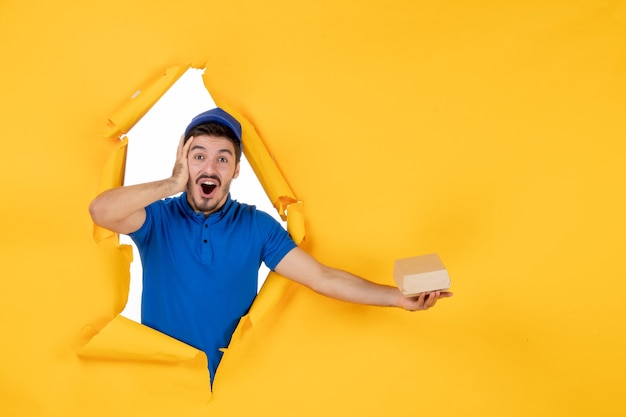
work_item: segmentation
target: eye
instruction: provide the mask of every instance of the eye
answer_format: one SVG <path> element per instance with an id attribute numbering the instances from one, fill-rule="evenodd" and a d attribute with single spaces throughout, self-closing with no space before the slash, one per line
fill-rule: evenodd
<path id="1" fill-rule="evenodd" d="M 199 160 L 203 160 L 204 158 L 204 156 L 200 154 L 197 154 L 193 156 L 194 159 Z"/>
<path id="2" fill-rule="evenodd" d="M 227 163 L 228 161 L 228 159 L 224 157 L 220 157 L 219 156 L 218 161 L 222 163 Z"/>

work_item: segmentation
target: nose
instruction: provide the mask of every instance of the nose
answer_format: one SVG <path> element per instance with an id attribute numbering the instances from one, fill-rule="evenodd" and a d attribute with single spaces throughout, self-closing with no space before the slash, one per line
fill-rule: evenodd
<path id="1" fill-rule="evenodd" d="M 215 161 L 210 158 L 206 158 L 203 162 L 202 166 L 201 167 L 201 172 L 208 175 L 216 174 L 217 172 L 217 166 L 216 161 Z"/>

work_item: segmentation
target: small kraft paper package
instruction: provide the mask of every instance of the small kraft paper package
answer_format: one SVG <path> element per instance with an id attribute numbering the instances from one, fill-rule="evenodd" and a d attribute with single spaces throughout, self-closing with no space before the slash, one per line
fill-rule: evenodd
<path id="1" fill-rule="evenodd" d="M 424 255 L 395 260 L 394 273 L 394 279 L 396 284 L 403 294 L 410 296 L 416 295 L 422 293 L 448 289 L 451 284 L 450 278 L 445 267 L 437 254 Z"/>

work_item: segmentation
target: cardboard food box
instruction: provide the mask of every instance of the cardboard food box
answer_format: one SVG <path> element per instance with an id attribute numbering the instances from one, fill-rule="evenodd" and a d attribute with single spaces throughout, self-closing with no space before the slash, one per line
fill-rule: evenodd
<path id="1" fill-rule="evenodd" d="M 448 273 L 445 267 L 437 254 L 424 255 L 401 259 L 396 260 L 394 270 L 394 278 L 397 286 L 404 294 L 409 296 L 416 295 L 421 293 L 449 289 L 451 282 Z"/>

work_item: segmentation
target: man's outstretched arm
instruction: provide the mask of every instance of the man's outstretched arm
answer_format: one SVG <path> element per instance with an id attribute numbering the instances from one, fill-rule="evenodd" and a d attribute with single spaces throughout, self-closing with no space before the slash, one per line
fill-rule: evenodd
<path id="1" fill-rule="evenodd" d="M 427 309 L 435 305 L 437 299 L 452 296 L 452 292 L 442 291 L 437 291 L 429 293 L 423 293 L 418 296 L 410 297 L 405 296 L 398 288 L 390 286 L 378 284 L 364 279 L 348 272 L 325 266 L 303 250 L 296 247 L 287 254 L 275 268 L 277 273 L 304 285 L 319 293 L 332 298 L 355 303 L 379 306 L 389 306 L 400 307 L 411 311 Z"/>

